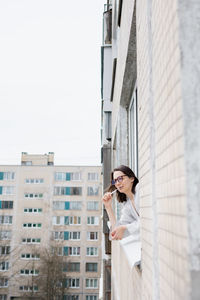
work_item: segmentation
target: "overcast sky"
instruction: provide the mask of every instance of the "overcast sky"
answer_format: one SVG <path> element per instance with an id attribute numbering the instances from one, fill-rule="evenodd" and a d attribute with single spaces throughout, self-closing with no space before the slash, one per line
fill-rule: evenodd
<path id="1" fill-rule="evenodd" d="M 0 130 L 1 134 L 0 159 L 0 164 L 20 164 L 21 152 L 40 154 L 55 152 L 55 165 L 87 165 L 100 164 L 100 120 L 101 114 L 100 109 L 101 105 L 100 84 L 100 50 L 102 39 L 102 22 L 103 8 L 106 1 L 100 0 L 77 0 L 73 1 L 65 0 L 0 0 Z"/>

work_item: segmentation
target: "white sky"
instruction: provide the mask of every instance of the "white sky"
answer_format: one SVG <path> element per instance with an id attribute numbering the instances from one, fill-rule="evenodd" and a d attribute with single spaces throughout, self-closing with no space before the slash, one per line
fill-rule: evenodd
<path id="1" fill-rule="evenodd" d="M 0 0 L 0 134 L 1 138 L 0 155 L 0 164 L 20 164 L 21 152 L 27 152 L 31 154 L 41 154 L 55 152 L 55 165 L 85 165 L 100 164 L 100 122 L 101 114 L 100 109 L 101 105 L 100 82 L 100 50 L 102 39 L 102 17 L 105 0 Z"/>

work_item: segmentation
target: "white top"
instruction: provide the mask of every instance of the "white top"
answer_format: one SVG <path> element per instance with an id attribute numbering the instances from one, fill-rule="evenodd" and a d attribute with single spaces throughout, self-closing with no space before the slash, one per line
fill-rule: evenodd
<path id="1" fill-rule="evenodd" d="M 119 221 L 116 222 L 116 226 L 125 225 L 126 225 L 127 229 L 124 232 L 123 238 L 129 236 L 129 235 L 133 235 L 135 240 L 140 240 L 140 218 L 138 214 L 139 214 L 139 199 L 138 194 L 137 192 L 134 196 L 135 209 L 130 199 L 128 197 L 127 201 L 122 203 L 123 207 L 121 212 L 121 216 Z"/>

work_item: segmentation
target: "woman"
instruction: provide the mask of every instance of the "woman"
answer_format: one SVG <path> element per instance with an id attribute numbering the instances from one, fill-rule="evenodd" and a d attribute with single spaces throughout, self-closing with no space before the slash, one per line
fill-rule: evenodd
<path id="1" fill-rule="evenodd" d="M 125 237 L 130 235 L 134 235 L 137 240 L 139 240 L 139 207 L 137 194 L 135 188 L 139 181 L 138 180 L 132 170 L 126 166 L 122 165 L 117 168 L 115 168 L 111 174 L 111 184 L 109 188 L 107 193 L 103 196 L 102 200 L 105 207 L 111 224 L 112 230 L 111 232 L 112 240 L 120 240 Z M 117 223 L 112 207 L 112 195 L 116 190 L 117 201 L 123 203 L 123 207 L 120 220 Z"/>

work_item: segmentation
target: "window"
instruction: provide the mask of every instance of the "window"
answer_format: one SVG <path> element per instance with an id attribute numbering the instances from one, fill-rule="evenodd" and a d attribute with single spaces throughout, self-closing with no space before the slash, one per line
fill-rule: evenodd
<path id="1" fill-rule="evenodd" d="M 40 258 L 40 254 L 25 253 L 22 253 L 21 255 L 21 259 L 32 260 L 39 260 Z"/>
<path id="2" fill-rule="evenodd" d="M 86 295 L 86 300 L 98 300 L 97 295 Z"/>
<path id="3" fill-rule="evenodd" d="M 72 288 L 79 288 L 79 278 L 68 278 L 67 281 L 67 287 Z"/>
<path id="4" fill-rule="evenodd" d="M 99 225 L 99 217 L 95 216 L 91 216 L 87 217 L 87 225 Z"/>
<path id="5" fill-rule="evenodd" d="M 72 172 L 74 173 L 70 173 L 71 177 L 71 180 L 74 181 L 80 181 L 81 179 L 81 172 Z"/>
<path id="6" fill-rule="evenodd" d="M 7 295 L 5 294 L 0 294 L 0 300 L 7 300 Z"/>
<path id="7" fill-rule="evenodd" d="M 0 260 L 0 271 L 5 271 L 9 269 L 9 261 L 3 261 L 1 262 Z"/>
<path id="8" fill-rule="evenodd" d="M 41 241 L 41 239 L 39 238 L 22 238 L 22 243 L 25 244 L 39 244 Z"/>
<path id="9" fill-rule="evenodd" d="M 42 212 L 42 208 L 24 208 L 24 212 L 27 213 L 41 213 Z"/>
<path id="10" fill-rule="evenodd" d="M 80 256 L 80 247 L 70 247 L 69 246 L 68 251 L 69 256 Z"/>
<path id="11" fill-rule="evenodd" d="M 39 270 L 35 269 L 21 269 L 20 272 L 21 275 L 28 275 L 37 276 L 39 274 Z"/>
<path id="12" fill-rule="evenodd" d="M 98 240 L 98 232 L 87 232 L 87 240 Z"/>
<path id="13" fill-rule="evenodd" d="M 94 278 L 87 278 L 86 281 L 86 288 L 98 288 L 98 279 Z"/>
<path id="14" fill-rule="evenodd" d="M 55 175 L 55 181 L 80 181 L 81 179 L 81 173 L 79 172 L 73 172 L 69 173 L 68 171 L 68 173 L 60 172 L 56 172 Z"/>
<path id="15" fill-rule="evenodd" d="M 8 278 L 3 277 L 1 278 L 0 279 L 0 287 L 8 287 Z"/>
<path id="16" fill-rule="evenodd" d="M 3 186 L 2 189 L 2 194 L 5 195 L 13 195 L 14 193 L 14 186 Z"/>
<path id="17" fill-rule="evenodd" d="M 51 247 L 51 253 L 54 254 L 55 254 L 59 256 L 63 256 L 64 251 L 63 247 Z"/>
<path id="18" fill-rule="evenodd" d="M 23 223 L 23 227 L 26 228 L 41 228 L 42 226 L 42 224 L 40 223 Z"/>
<path id="19" fill-rule="evenodd" d="M 25 178 L 25 183 L 28 184 L 40 184 L 44 183 L 44 179 L 42 178 L 27 178 L 26 180 Z"/>
<path id="20" fill-rule="evenodd" d="M 64 295 L 64 296 L 63 300 L 79 300 L 79 295 Z"/>
<path id="21" fill-rule="evenodd" d="M 89 256 L 98 256 L 98 248 L 96 247 L 87 247 L 86 250 L 86 255 Z"/>
<path id="22" fill-rule="evenodd" d="M 64 238 L 64 232 L 62 231 L 59 232 L 55 231 L 53 232 L 52 233 L 53 239 L 56 240 L 63 240 Z"/>
<path id="23" fill-rule="evenodd" d="M 53 225 L 68 225 L 69 223 L 69 217 L 67 216 L 53 216 L 52 223 L 53 221 Z"/>
<path id="24" fill-rule="evenodd" d="M 97 272 L 98 264 L 99 263 L 86 263 L 86 272 Z"/>
<path id="25" fill-rule="evenodd" d="M 80 201 L 72 201 L 74 202 L 70 202 L 70 210 L 81 210 L 82 208 L 82 202 Z"/>
<path id="26" fill-rule="evenodd" d="M 53 209 L 56 210 L 64 210 L 65 208 L 65 202 L 63 201 L 54 201 L 53 204 Z"/>
<path id="27" fill-rule="evenodd" d="M 131 168 L 134 172 L 137 177 L 138 175 L 138 114 L 137 95 L 137 89 L 135 88 L 133 93 L 129 108 L 129 152 L 130 166 Z"/>
<path id="28" fill-rule="evenodd" d="M 29 286 L 25 285 L 23 286 L 19 286 L 19 289 L 20 291 L 29 292 L 35 291 L 36 293 L 38 290 L 38 286 L 35 285 L 31 286 L 33 285 Z"/>
<path id="29" fill-rule="evenodd" d="M 87 194 L 90 196 L 97 196 L 99 193 L 99 187 L 97 186 L 89 186 L 87 190 Z"/>
<path id="30" fill-rule="evenodd" d="M 39 198 L 43 198 L 43 194 L 41 193 L 25 193 L 24 196 L 26 198 L 34 198 L 35 199 L 36 198 L 41 199 Z"/>
<path id="31" fill-rule="evenodd" d="M 55 181 L 65 181 L 66 179 L 66 173 L 62 172 L 56 172 L 55 175 Z"/>
<path id="32" fill-rule="evenodd" d="M 54 195 L 82 195 L 82 187 L 54 187 Z"/>
<path id="33" fill-rule="evenodd" d="M 15 173 L 13 172 L 0 172 L 0 180 L 5 180 L 9 181 L 10 180 L 11 181 L 15 179 Z"/>
<path id="34" fill-rule="evenodd" d="M 69 232 L 69 239 L 72 240 L 80 240 L 80 232 Z"/>
<path id="35" fill-rule="evenodd" d="M 0 215 L 0 224 L 7 225 L 13 224 L 12 223 L 12 216 Z"/>
<path id="36" fill-rule="evenodd" d="M 71 262 L 69 263 L 64 263 L 64 266 L 63 270 L 67 272 L 80 272 L 80 262 Z"/>
<path id="37" fill-rule="evenodd" d="M 69 219 L 69 225 L 80 225 L 81 223 L 81 217 L 77 216 L 70 216 Z"/>
<path id="38" fill-rule="evenodd" d="M 0 209 L 13 209 L 13 201 L 0 201 Z"/>
<path id="39" fill-rule="evenodd" d="M 99 208 L 99 202 L 97 201 L 88 201 L 87 204 L 87 210 L 98 210 Z"/>
<path id="40" fill-rule="evenodd" d="M 0 231 L 0 240 L 10 240 L 11 238 L 11 231 Z"/>
<path id="41" fill-rule="evenodd" d="M 0 246 L 0 256 L 5 255 L 6 255 L 10 254 L 10 246 Z"/>
<path id="42" fill-rule="evenodd" d="M 88 173 L 88 181 L 97 181 L 98 179 L 98 173 L 92 172 L 90 173 Z"/>

